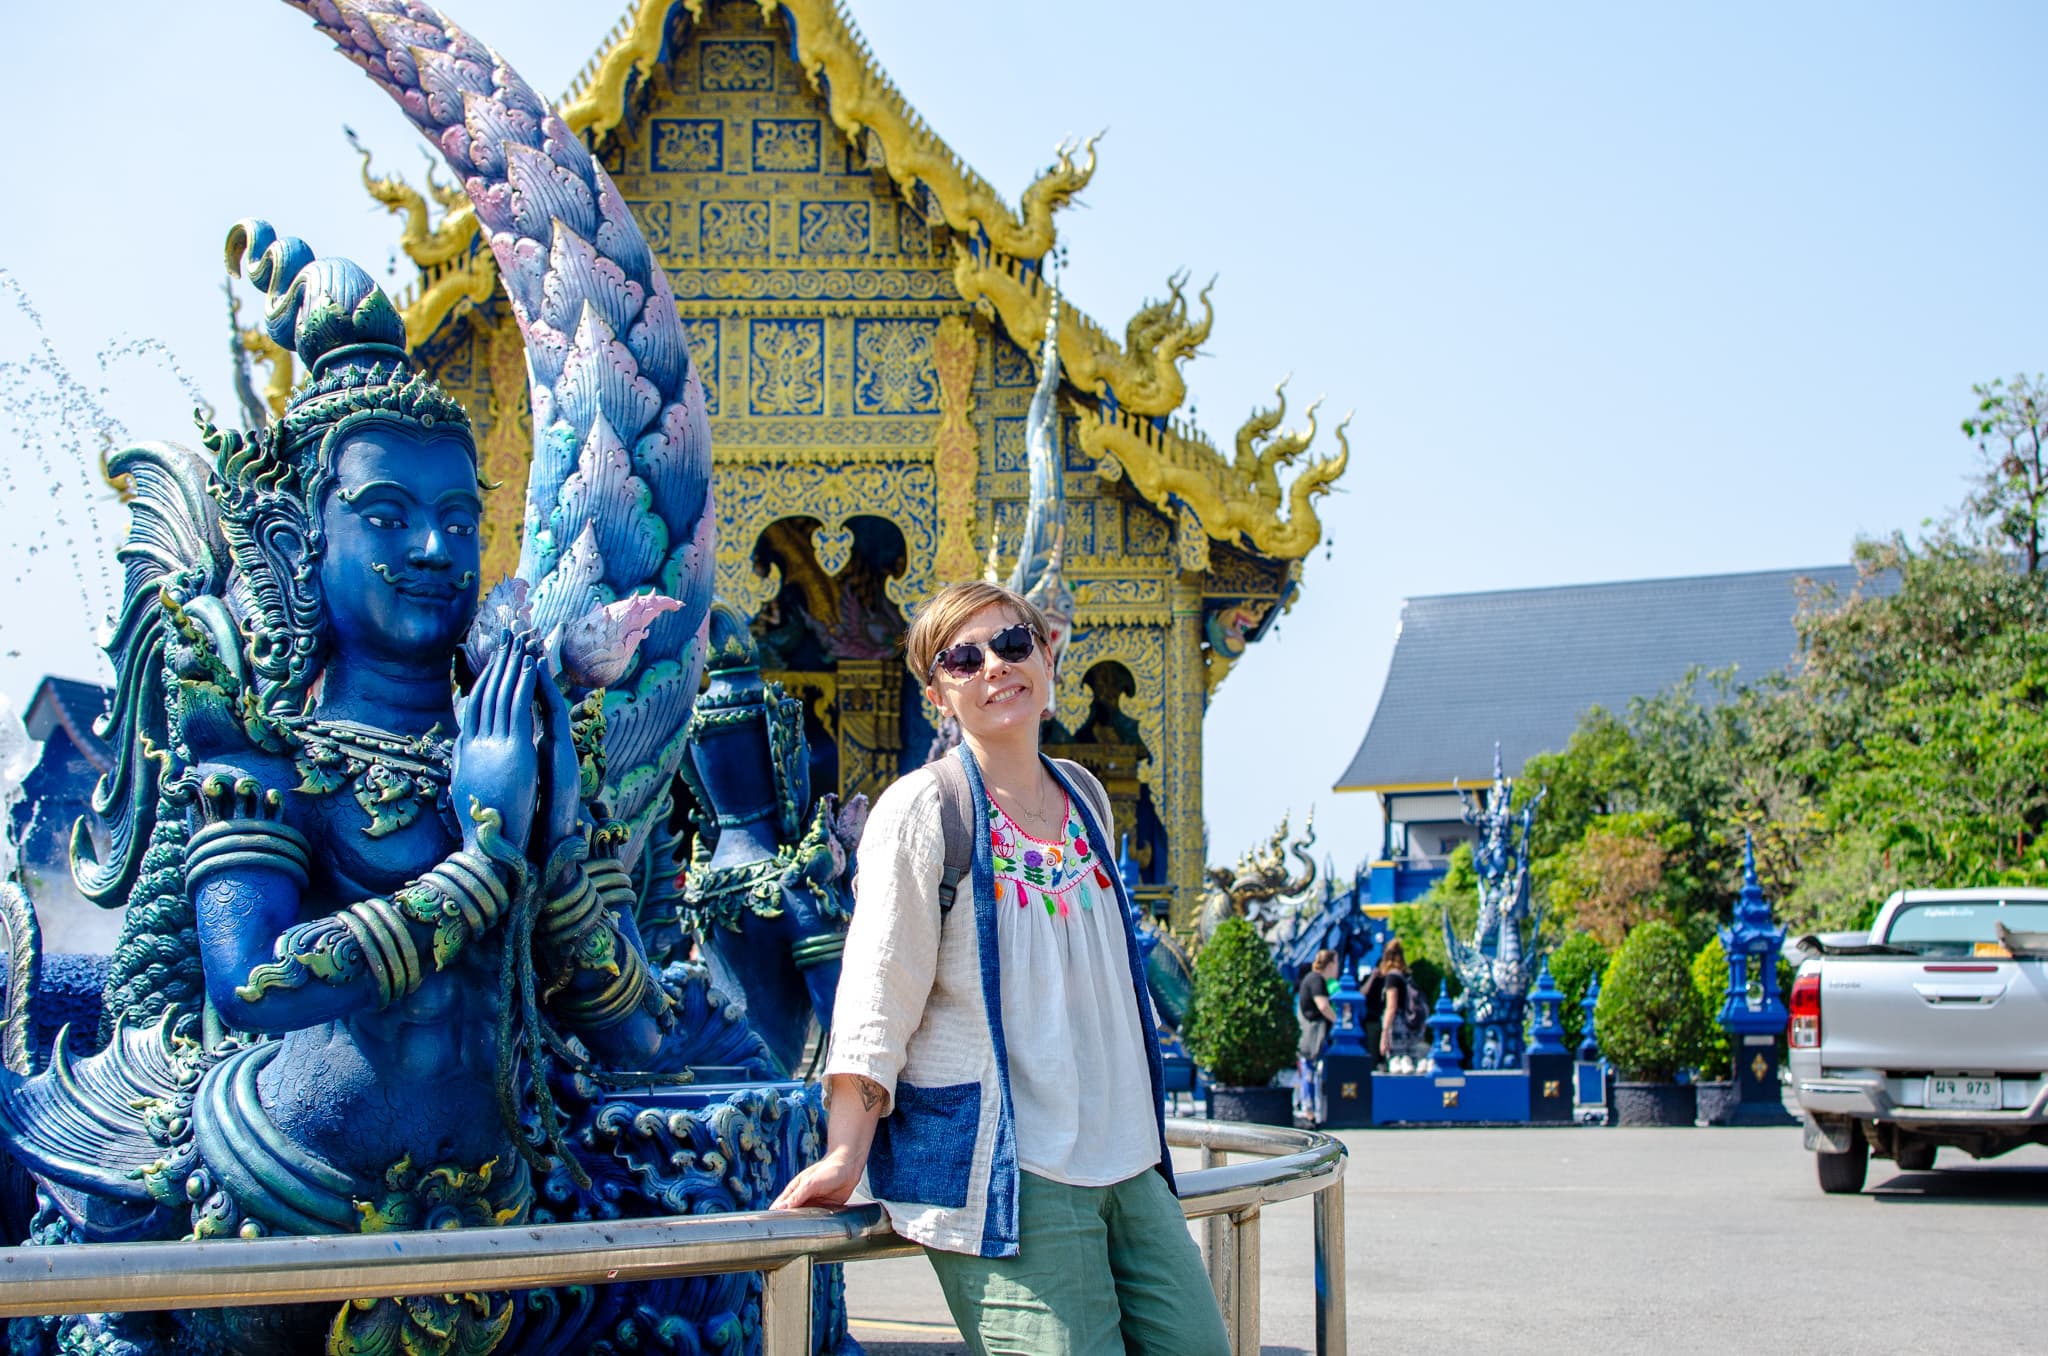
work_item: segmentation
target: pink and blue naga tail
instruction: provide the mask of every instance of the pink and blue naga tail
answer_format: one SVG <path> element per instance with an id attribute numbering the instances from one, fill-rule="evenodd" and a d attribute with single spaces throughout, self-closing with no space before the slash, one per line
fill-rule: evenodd
<path id="1" fill-rule="evenodd" d="M 606 805 L 630 833 L 626 862 L 636 860 L 654 823 L 665 815 L 701 670 L 713 578 L 714 516 L 710 500 L 711 450 L 703 396 L 669 284 L 618 190 L 583 142 L 500 57 L 428 6 L 409 0 L 286 0 L 309 17 L 398 104 L 443 156 L 471 198 L 521 330 L 528 355 L 535 434 L 517 576 L 529 585 L 535 627 L 542 635 L 630 594 L 659 593 L 681 605 L 656 618 L 627 669 L 606 691 Z"/>

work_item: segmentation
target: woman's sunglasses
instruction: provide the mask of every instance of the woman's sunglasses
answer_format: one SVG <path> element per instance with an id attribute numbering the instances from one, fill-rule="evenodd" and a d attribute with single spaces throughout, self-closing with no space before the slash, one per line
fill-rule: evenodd
<path id="1" fill-rule="evenodd" d="M 940 650 L 935 657 L 932 667 L 932 677 L 941 669 L 956 677 L 970 677 L 982 670 L 984 663 L 984 646 L 1007 664 L 1020 663 L 1032 654 L 1035 644 L 1035 636 L 1028 624 L 1019 623 L 996 633 L 983 642 L 964 642 Z"/>

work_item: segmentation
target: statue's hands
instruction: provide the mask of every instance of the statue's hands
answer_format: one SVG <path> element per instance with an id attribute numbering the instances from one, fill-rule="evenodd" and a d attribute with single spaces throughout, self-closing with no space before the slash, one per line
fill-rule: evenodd
<path id="1" fill-rule="evenodd" d="M 573 733 L 570 705 L 557 683 L 543 674 L 539 680 L 541 716 L 544 723 L 543 766 L 545 785 L 545 846 L 551 854 L 555 847 L 577 832 L 582 808 L 580 796 L 581 771 Z"/>
<path id="2" fill-rule="evenodd" d="M 536 646 L 530 633 L 518 630 L 494 653 L 458 713 L 459 731 L 454 752 L 451 788 L 466 848 L 478 850 L 472 804 L 498 812 L 501 836 L 523 852 L 530 838 L 538 789 L 539 757 L 535 688 L 540 675 Z"/>

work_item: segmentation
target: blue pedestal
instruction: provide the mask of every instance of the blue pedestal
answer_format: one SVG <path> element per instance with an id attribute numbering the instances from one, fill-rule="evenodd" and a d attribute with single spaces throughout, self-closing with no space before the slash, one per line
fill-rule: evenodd
<path id="1" fill-rule="evenodd" d="M 1536 1123 L 1569 1123 L 1573 1118 L 1574 1086 L 1572 1075 L 1572 1061 L 1560 1046 L 1555 1054 L 1531 1054 L 1528 1058 L 1529 1089 L 1528 1118 Z"/>
<path id="2" fill-rule="evenodd" d="M 1797 1121 L 1785 1110 L 1779 1076 L 1779 1059 L 1776 1033 L 1751 1033 L 1732 1036 L 1731 1043 L 1738 1104 L 1731 1123 L 1738 1126 L 1791 1125 Z"/>
<path id="3" fill-rule="evenodd" d="M 1597 1060 L 1578 1060 L 1573 1067 L 1574 1089 L 1574 1103 L 1581 1107 L 1604 1107 L 1606 1102 L 1604 1064 Z"/>
<path id="4" fill-rule="evenodd" d="M 1519 1071 L 1405 1075 L 1375 1074 L 1372 1081 L 1372 1125 L 1406 1124 L 1525 1123 L 1530 1117 L 1530 1075 Z"/>
<path id="5" fill-rule="evenodd" d="M 1331 1128 L 1364 1128 L 1373 1124 L 1374 1092 L 1373 1059 L 1361 1056 L 1325 1055 L 1321 1061 L 1320 1085 L 1322 1093 L 1322 1125 Z"/>

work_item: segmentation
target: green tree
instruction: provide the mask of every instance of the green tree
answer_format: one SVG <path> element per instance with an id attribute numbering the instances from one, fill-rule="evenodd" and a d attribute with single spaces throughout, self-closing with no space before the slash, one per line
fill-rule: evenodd
<path id="1" fill-rule="evenodd" d="M 1221 1086 L 1263 1086 L 1293 1062 L 1298 1035 L 1292 995 L 1267 946 L 1247 919 L 1233 916 L 1220 923 L 1195 958 L 1193 1011 L 1182 1033 L 1189 1055 Z"/>
<path id="2" fill-rule="evenodd" d="M 2041 838 L 2048 816 L 2048 572 L 2021 573 L 2008 560 L 1942 532 L 1915 547 L 1899 539 L 1861 545 L 1860 560 L 1868 574 L 1889 570 L 1899 583 L 1894 592 L 1869 591 L 1801 622 L 1807 671 L 1786 697 L 1789 737 L 1780 753 L 1813 787 L 1831 843 L 1818 867 L 1821 880 L 1845 876 L 1930 886 L 2048 881 L 2048 846 Z"/>
<path id="3" fill-rule="evenodd" d="M 1548 961 L 1554 982 L 1566 998 L 1560 1013 L 1567 1047 L 1575 1051 L 1584 1038 L 1584 1011 L 1582 1005 L 1593 978 L 1604 970 L 1609 954 L 1597 938 L 1588 932 L 1574 931 L 1567 935 L 1550 953 Z"/>
<path id="4" fill-rule="evenodd" d="M 1731 1052 L 1726 1032 L 1719 1025 L 1719 1014 L 1725 1001 L 1728 979 L 1727 956 L 1722 943 L 1717 935 L 1699 950 L 1691 965 L 1692 980 L 1703 1013 L 1705 1028 L 1697 1065 L 1698 1074 L 1702 1079 L 1725 1080 L 1731 1077 Z"/>
<path id="5" fill-rule="evenodd" d="M 1974 414 L 1962 422 L 1962 431 L 1976 441 L 1982 463 L 1976 489 L 1965 502 L 1965 509 L 1994 541 L 2002 540 L 2014 550 L 2027 574 L 2039 573 L 2043 565 L 2044 511 L 2048 511 L 2048 454 L 2044 454 L 2044 433 L 2048 433 L 2048 380 L 2022 373 L 2008 381 L 1998 380 L 1972 387 L 1979 404 Z"/>
<path id="6" fill-rule="evenodd" d="M 1683 933 L 1671 923 L 1655 919 L 1634 929 L 1614 954 L 1603 977 L 1595 1015 L 1602 1051 L 1624 1080 L 1666 1083 L 1698 1061 L 1706 1035 L 1704 1018 L 1692 974 L 1693 953 Z"/>
<path id="7" fill-rule="evenodd" d="M 1531 829 L 1531 858 L 1541 861 L 1577 841 L 1596 820 L 1637 807 L 1642 778 L 1640 750 L 1626 723 L 1597 704 L 1582 714 L 1563 751 L 1539 753 L 1526 760 L 1515 787 L 1517 810 L 1541 789 L 1546 794 Z"/>
<path id="8" fill-rule="evenodd" d="M 1793 928 L 1857 927 L 1897 887 L 2048 883 L 2048 524 L 2047 378 L 2023 376 L 1976 387 L 1978 407 L 1963 429 L 1977 444 L 1982 473 L 1958 517 L 1910 542 L 1902 535 L 1856 543 L 1859 583 L 1843 591 L 1814 587 L 1800 600 L 1798 661 L 1782 674 L 1691 673 L 1667 691 L 1632 701 L 1625 715 L 1590 708 L 1564 748 L 1529 759 L 1517 788 L 1522 799 L 1550 788 L 1532 840 L 1532 881 L 1551 925 L 1588 929 L 1612 945 L 1646 919 L 1668 919 L 1700 947 L 1735 897 L 1743 832 L 1753 836 L 1762 884 Z"/>
<path id="9" fill-rule="evenodd" d="M 1556 925 L 1566 924 L 1593 934 L 1604 946 L 1617 946 L 1630 930 L 1650 918 L 1669 916 L 1666 874 L 1677 849 L 1690 840 L 1688 826 L 1672 823 L 1662 811 L 1630 811 L 1598 817 L 1577 838 L 1544 861 L 1541 875 Z"/>

